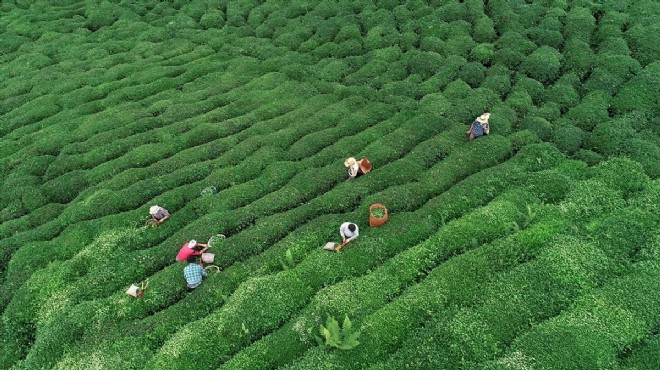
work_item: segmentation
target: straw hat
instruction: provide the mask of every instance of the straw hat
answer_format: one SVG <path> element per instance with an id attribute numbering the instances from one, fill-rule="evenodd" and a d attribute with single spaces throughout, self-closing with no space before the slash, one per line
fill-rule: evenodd
<path id="1" fill-rule="evenodd" d="M 490 116 L 490 113 L 484 113 L 476 119 L 478 122 L 483 123 L 487 123 Z"/>
<path id="2" fill-rule="evenodd" d="M 355 163 L 356 163 L 356 159 L 353 157 L 349 157 L 344 162 L 344 164 L 347 168 Z"/>
<path id="3" fill-rule="evenodd" d="M 149 212 L 151 215 L 155 215 L 159 210 L 160 207 L 157 205 L 155 205 L 150 207 Z"/>
<path id="4" fill-rule="evenodd" d="M 197 244 L 196 240 L 190 240 L 188 243 L 188 248 L 194 248 Z"/>

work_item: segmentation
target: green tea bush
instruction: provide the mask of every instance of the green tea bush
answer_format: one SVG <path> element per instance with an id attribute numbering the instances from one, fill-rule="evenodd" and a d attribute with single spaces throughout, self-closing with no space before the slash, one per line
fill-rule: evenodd
<path id="1" fill-rule="evenodd" d="M 585 132 L 579 128 L 571 125 L 564 125 L 555 128 L 553 133 L 552 142 L 554 142 L 561 151 L 569 155 L 575 153 L 581 147 L 586 136 Z"/>
<path id="2" fill-rule="evenodd" d="M 532 97 L 526 91 L 522 90 L 515 90 L 510 93 L 507 97 L 505 103 L 509 106 L 514 109 L 518 116 L 522 117 L 528 114 L 532 111 L 534 107 Z"/>
<path id="3" fill-rule="evenodd" d="M 511 141 L 513 149 L 517 151 L 529 144 L 538 143 L 541 141 L 532 131 L 526 130 L 520 130 L 515 132 L 508 136 L 508 139 Z"/>
<path id="4" fill-rule="evenodd" d="M 608 38 L 603 41 L 599 44 L 598 51 L 599 54 L 608 54 L 623 55 L 630 56 L 631 52 L 624 38 Z"/>
<path id="5" fill-rule="evenodd" d="M 84 190 L 89 185 L 86 178 L 86 172 L 82 170 L 73 170 L 54 179 L 44 183 L 41 189 L 49 201 L 57 203 L 68 203 L 76 197 L 80 191 Z"/>
<path id="6" fill-rule="evenodd" d="M 558 82 L 546 90 L 544 100 L 556 103 L 560 107 L 561 112 L 565 113 L 569 109 L 578 104 L 580 100 L 580 96 L 576 91 L 571 85 Z"/>
<path id="7" fill-rule="evenodd" d="M 582 77 L 586 76 L 590 71 L 595 63 L 594 53 L 588 43 L 582 40 L 575 38 L 571 38 L 565 44 L 563 53 L 565 60 L 565 65 L 567 69 Z"/>
<path id="8" fill-rule="evenodd" d="M 651 141 L 640 138 L 633 138 L 627 142 L 625 148 L 625 153 L 643 166 L 644 172 L 652 178 L 657 178 L 660 173 L 660 165 L 658 161 L 660 157 L 660 149 L 657 144 Z"/>
<path id="9" fill-rule="evenodd" d="M 223 27 L 225 23 L 224 13 L 220 11 L 216 10 L 209 10 L 203 13 L 199 21 L 199 25 L 204 29 L 208 29 L 215 28 L 219 29 Z"/>
<path id="10" fill-rule="evenodd" d="M 593 91 L 584 97 L 581 102 L 569 110 L 565 116 L 572 124 L 586 131 L 591 131 L 598 125 L 603 124 L 609 121 L 609 111 L 610 97 L 602 91 Z"/>
<path id="11" fill-rule="evenodd" d="M 445 59 L 434 75 L 422 83 L 423 90 L 427 93 L 434 93 L 444 89 L 446 85 L 454 81 L 460 67 L 467 63 L 467 62 L 463 57 L 451 56 Z"/>
<path id="12" fill-rule="evenodd" d="M 619 114 L 634 111 L 638 111 L 653 114 L 657 113 L 657 108 L 659 100 L 658 95 L 654 92 L 657 88 L 657 82 L 660 78 L 660 62 L 655 62 L 648 65 L 637 75 L 633 77 L 618 90 L 613 101 L 613 105 L 615 112 Z"/>
<path id="13" fill-rule="evenodd" d="M 467 58 L 472 50 L 478 45 L 469 35 L 459 35 L 451 37 L 445 41 L 445 55 L 455 55 Z"/>
<path id="14" fill-rule="evenodd" d="M 611 264 L 599 250 L 588 244 L 569 239 L 562 239 L 563 245 L 557 246 L 556 242 L 543 250 L 537 260 L 522 265 L 497 277 L 494 282 L 487 287 L 474 308 L 460 310 L 455 314 L 437 318 L 426 324 L 426 328 L 419 331 L 416 335 L 433 337 L 436 341 L 442 337 L 447 345 L 437 349 L 438 353 L 429 359 L 429 365 L 441 367 L 445 365 L 460 363 L 465 366 L 489 359 L 500 353 L 501 349 L 519 333 L 524 332 L 534 322 L 543 320 L 567 306 L 568 300 L 596 285 L 599 279 L 609 272 Z M 548 290 L 556 291 L 561 290 L 562 294 L 547 295 Z M 413 357 L 404 355 L 406 346 L 400 353 L 401 357 Z M 584 257 L 583 250 L 589 251 L 589 257 Z M 551 287 L 562 287 L 555 290 Z"/>
<path id="15" fill-rule="evenodd" d="M 494 22 L 487 16 L 483 15 L 475 21 L 473 31 L 473 37 L 476 42 L 483 43 L 489 43 L 495 41 L 497 34 L 494 28 Z"/>
<path id="16" fill-rule="evenodd" d="M 515 84 L 513 88 L 514 91 L 526 91 L 532 98 L 532 100 L 535 105 L 539 105 L 543 101 L 545 90 L 543 84 L 538 81 L 534 79 L 520 75 L 515 79 Z"/>
<path id="17" fill-rule="evenodd" d="M 541 143 L 524 146 L 511 161 L 515 164 L 523 168 L 527 171 L 539 171 L 556 166 L 564 160 L 565 156 L 553 145 L 546 143 Z"/>
<path id="18" fill-rule="evenodd" d="M 558 104 L 553 102 L 546 102 L 536 110 L 536 114 L 541 117 L 549 121 L 555 121 L 554 125 L 558 125 L 558 122 L 564 122 L 560 119 L 561 115 L 561 111 Z"/>
<path id="19" fill-rule="evenodd" d="M 474 88 L 478 87 L 484 79 L 485 75 L 486 68 L 482 64 L 478 62 L 471 62 L 462 66 L 457 75 L 460 79 L 464 81 Z"/>
<path id="20" fill-rule="evenodd" d="M 584 87 L 587 91 L 602 90 L 612 96 L 623 83 L 639 72 L 642 69 L 637 61 L 628 56 L 622 55 L 616 55 L 604 54 L 598 56 L 596 60 L 596 65 L 589 78 L 586 82 Z"/>
<path id="21" fill-rule="evenodd" d="M 597 164 L 604 160 L 604 157 L 600 154 L 596 152 L 586 149 L 579 149 L 573 156 L 573 158 L 579 160 L 583 161 L 589 165 L 592 166 Z"/>
<path id="22" fill-rule="evenodd" d="M 586 143 L 588 148 L 602 154 L 607 156 L 620 154 L 624 152 L 630 138 L 635 136 L 636 133 L 629 119 L 623 118 L 607 120 L 600 123 L 593 129 L 593 133 L 589 136 Z"/>
<path id="23" fill-rule="evenodd" d="M 626 198 L 634 193 L 646 188 L 649 183 L 649 178 L 643 171 L 642 165 L 630 159 L 623 157 L 615 157 L 589 170 L 596 179 L 604 182 L 610 186 L 619 190 Z"/>
<path id="24" fill-rule="evenodd" d="M 554 133 L 554 129 L 551 123 L 541 117 L 529 116 L 522 122 L 522 128 L 528 130 L 532 132 L 539 138 L 544 141 L 550 141 Z"/>
<path id="25" fill-rule="evenodd" d="M 433 52 L 427 52 L 415 50 L 410 50 L 401 55 L 401 60 L 405 66 L 409 74 L 417 74 L 424 80 L 425 80 L 432 76 L 442 66 L 444 59 L 441 55 Z"/>
<path id="26" fill-rule="evenodd" d="M 562 203 L 562 207 L 568 215 L 574 219 L 585 221 L 597 215 L 611 212 L 615 212 L 624 207 L 625 202 L 620 191 L 612 188 L 602 181 L 596 180 L 587 180 L 576 184 L 566 197 Z"/>
<path id="27" fill-rule="evenodd" d="M 591 36 L 595 29 L 595 23 L 596 21 L 590 10 L 580 6 L 575 6 L 570 9 L 566 15 L 564 29 L 564 34 L 567 39 L 576 39 L 588 44 L 591 40 Z"/>
<path id="28" fill-rule="evenodd" d="M 281 329 L 265 338 L 263 343 L 257 343 L 233 359 L 228 364 L 231 368 L 251 363 L 255 367 L 257 363 L 282 364 L 292 358 L 292 353 L 280 354 L 272 353 L 272 346 L 264 347 L 265 343 L 275 343 L 287 337 L 294 343 L 305 343 L 302 349 L 309 346 L 310 340 L 303 330 L 308 323 L 316 321 L 325 313 L 329 314 L 348 309 L 351 316 L 361 313 L 371 312 L 386 300 L 389 295 L 383 293 L 392 289 L 401 289 L 403 280 L 416 277 L 414 266 L 422 266 L 429 262 L 420 257 L 429 252 L 431 248 L 438 248 L 433 245 L 444 239 L 438 234 L 435 238 L 433 243 L 429 240 L 422 245 L 401 253 L 388 263 L 373 273 L 357 279 L 346 281 L 321 291 L 314 300 L 313 306 L 296 319 L 292 327 L 285 331 Z M 470 263 L 481 262 L 482 255 L 480 251 L 475 253 L 466 253 L 470 256 L 463 256 L 457 263 L 466 266 Z M 410 268 L 410 273 L 396 275 L 397 279 L 392 279 L 392 275 L 388 271 L 392 269 L 400 269 L 401 264 Z M 461 269 L 457 265 L 456 268 L 445 268 L 444 272 L 451 274 Z M 458 226 L 458 222 L 451 222 L 448 227 Z M 359 299 L 368 294 L 372 299 Z M 345 292 L 353 292 L 347 296 Z M 264 353 L 258 349 L 269 351 Z M 451 229 L 445 231 L 451 234 Z"/>
<path id="29" fill-rule="evenodd" d="M 633 53 L 633 57 L 643 65 L 649 65 L 657 61 L 657 56 L 660 52 L 660 48 L 653 40 L 654 35 L 658 33 L 660 27 L 657 22 L 653 20 L 652 15 L 647 18 L 643 19 L 630 27 L 624 34 L 627 41 L 630 46 Z M 652 12 L 647 14 L 653 14 Z"/>
<path id="30" fill-rule="evenodd" d="M 545 84 L 549 84 L 558 77 L 563 57 L 556 49 L 549 46 L 542 46 L 533 52 L 524 60 L 520 66 L 520 70 L 529 76 Z"/>
<path id="31" fill-rule="evenodd" d="M 660 362 L 660 338 L 657 334 L 654 336 L 646 337 L 642 342 L 642 343 L 634 347 L 624 359 L 620 361 L 622 368 L 627 370 L 649 368 L 653 367 L 653 364 Z"/>
<path id="32" fill-rule="evenodd" d="M 561 49 L 564 41 L 563 37 L 561 32 L 556 30 L 548 29 L 544 27 L 535 27 L 528 29 L 527 33 L 530 39 L 540 46 L 546 46 L 557 49 Z"/>
<path id="33" fill-rule="evenodd" d="M 472 49 L 470 53 L 470 58 L 475 61 L 488 66 L 491 64 L 495 51 L 493 44 L 487 43 L 479 44 Z"/>
<path id="34" fill-rule="evenodd" d="M 599 222 L 592 235 L 597 236 L 597 244 L 609 255 L 622 261 L 622 263 L 637 259 L 644 247 L 651 245 L 654 241 L 654 231 L 658 226 L 658 222 L 654 218 L 652 213 L 643 209 L 635 209 L 627 208 L 610 216 Z"/>
<path id="35" fill-rule="evenodd" d="M 100 4 L 93 6 L 86 7 L 85 12 L 86 20 L 85 27 L 89 28 L 91 31 L 95 31 L 103 27 L 111 26 L 119 17 L 121 10 L 118 6 L 108 1 L 102 1 Z"/>

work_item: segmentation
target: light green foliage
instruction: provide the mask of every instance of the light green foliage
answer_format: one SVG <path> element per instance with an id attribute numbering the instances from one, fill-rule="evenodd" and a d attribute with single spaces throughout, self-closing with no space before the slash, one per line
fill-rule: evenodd
<path id="1" fill-rule="evenodd" d="M 360 343 L 358 340 L 361 332 L 353 330 L 352 323 L 346 314 L 340 328 L 338 321 L 328 315 L 325 326 L 321 325 L 320 328 L 320 332 L 323 337 L 325 345 L 329 347 L 333 347 L 344 350 L 349 350 L 354 348 Z"/>

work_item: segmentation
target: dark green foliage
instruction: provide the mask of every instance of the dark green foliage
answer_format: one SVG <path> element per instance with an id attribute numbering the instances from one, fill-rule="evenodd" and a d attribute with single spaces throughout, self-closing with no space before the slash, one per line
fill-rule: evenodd
<path id="1" fill-rule="evenodd" d="M 584 130 L 591 131 L 598 125 L 609 122 L 609 104 L 610 99 L 608 95 L 601 91 L 594 91 L 583 98 L 581 102 L 569 110 L 566 116 L 572 124 Z"/>
<path id="2" fill-rule="evenodd" d="M 494 24 L 492 20 L 486 16 L 485 16 L 476 20 L 473 31 L 473 37 L 475 41 L 482 43 L 490 42 L 494 41 L 496 37 L 496 33 L 494 29 Z"/>
<path id="3" fill-rule="evenodd" d="M 587 142 L 588 147 L 593 150 L 608 156 L 622 153 L 625 151 L 626 143 L 635 135 L 635 131 L 633 127 L 630 119 L 615 119 L 599 123 L 590 136 Z"/>
<path id="4" fill-rule="evenodd" d="M 548 141 L 552 138 L 553 134 L 553 128 L 551 124 L 546 120 L 540 117 L 533 117 L 528 116 L 527 118 L 523 120 L 522 127 L 524 129 L 526 129 L 532 132 L 539 138 L 544 141 Z"/>
<path id="5" fill-rule="evenodd" d="M 519 150 L 527 145 L 540 142 L 540 139 L 532 131 L 528 130 L 520 130 L 510 135 L 509 138 L 511 141 L 512 145 L 515 150 Z"/>
<path id="6" fill-rule="evenodd" d="M 446 55 L 456 55 L 468 58 L 471 51 L 473 49 L 478 45 L 469 35 L 458 35 L 452 37 L 445 41 L 444 50 Z"/>
<path id="7" fill-rule="evenodd" d="M 576 6 L 571 8 L 569 12 L 566 14 L 564 34 L 567 39 L 576 39 L 588 44 L 591 38 L 591 35 L 595 28 L 595 20 L 590 10 L 579 6 Z"/>
<path id="8" fill-rule="evenodd" d="M 567 69 L 581 76 L 585 76 L 591 69 L 595 63 L 593 52 L 588 43 L 582 40 L 575 38 L 571 38 L 566 42 L 563 53 Z"/>
<path id="9" fill-rule="evenodd" d="M 584 131 L 577 127 L 570 125 L 566 125 L 555 128 L 552 140 L 562 152 L 569 154 L 575 153 L 581 146 L 586 135 L 585 135 Z"/>
<path id="10" fill-rule="evenodd" d="M 481 63 L 477 62 L 470 62 L 462 67 L 459 71 L 457 75 L 460 79 L 464 81 L 474 88 L 478 87 L 482 82 L 484 78 L 486 69 Z"/>
<path id="11" fill-rule="evenodd" d="M 589 165 L 592 166 L 597 164 L 604 160 L 604 157 L 600 154 L 591 150 L 580 149 L 574 154 L 573 158 L 583 161 Z"/>
<path id="12" fill-rule="evenodd" d="M 637 23 L 628 29 L 625 33 L 625 37 L 632 50 L 634 58 L 639 61 L 641 65 L 648 65 L 657 61 L 657 57 L 660 53 L 660 47 L 657 42 L 654 42 L 654 38 L 660 31 L 660 26 L 657 21 L 657 12 L 654 16 L 652 12 L 648 13 L 649 17 L 642 21 Z"/>
<path id="13" fill-rule="evenodd" d="M 660 104 L 659 95 L 657 92 L 660 81 L 660 62 L 655 62 L 650 64 L 636 76 L 624 85 L 619 90 L 613 102 L 614 107 L 618 113 L 623 113 L 637 110 L 643 112 L 656 115 L 658 114 Z"/>
<path id="14" fill-rule="evenodd" d="M 412 51 L 408 51 L 401 56 L 401 60 L 404 64 L 409 75 L 410 74 L 417 74 L 424 80 L 425 80 L 432 76 L 443 65 L 444 59 L 441 55 L 433 52 Z"/>
<path id="15" fill-rule="evenodd" d="M 494 48 L 493 44 L 483 43 L 484 44 L 479 44 L 473 48 L 470 54 L 470 58 L 482 64 L 486 65 L 490 65 L 494 55 Z"/>

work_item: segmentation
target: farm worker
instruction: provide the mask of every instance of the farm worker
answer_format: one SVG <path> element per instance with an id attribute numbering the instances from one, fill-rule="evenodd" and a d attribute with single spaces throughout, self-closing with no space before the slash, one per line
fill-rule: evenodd
<path id="1" fill-rule="evenodd" d="M 356 239 L 359 235 L 359 230 L 358 226 L 354 223 L 350 222 L 345 222 L 340 225 L 340 234 L 342 237 L 342 243 L 335 249 L 338 251 L 342 249 L 346 244 Z"/>
<path id="2" fill-rule="evenodd" d="M 485 113 L 475 119 L 466 134 L 469 134 L 469 140 L 471 141 L 480 136 L 489 134 L 489 124 L 488 120 L 490 116 L 490 113 Z"/>
<path id="3" fill-rule="evenodd" d="M 170 214 L 166 209 L 157 205 L 155 205 L 150 207 L 149 212 L 155 224 L 159 224 L 163 222 L 169 218 Z"/>
<path id="4" fill-rule="evenodd" d="M 358 161 L 354 157 L 350 157 L 345 160 L 344 164 L 348 169 L 348 180 L 353 179 L 361 175 L 368 173 L 371 169 L 371 164 L 367 158 L 364 158 Z"/>
<path id="5" fill-rule="evenodd" d="M 178 253 L 176 259 L 178 261 L 183 261 L 187 260 L 190 256 L 199 256 L 203 253 L 208 249 L 208 245 L 200 243 L 194 240 L 190 240 L 190 241 L 184 244 Z"/>
<path id="6" fill-rule="evenodd" d="M 188 290 L 190 291 L 194 289 L 200 285 L 202 281 L 204 276 L 207 276 L 207 272 L 205 271 L 201 262 L 197 265 L 197 256 L 189 256 L 187 259 L 188 264 L 183 271 L 185 280 L 186 280 Z"/>

